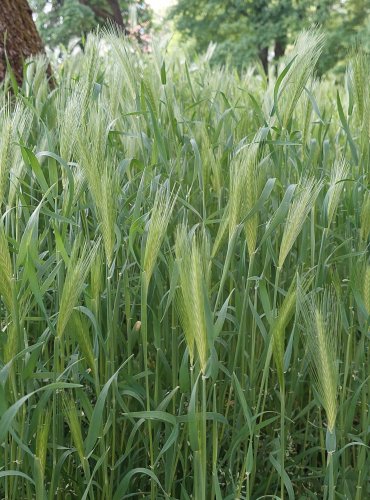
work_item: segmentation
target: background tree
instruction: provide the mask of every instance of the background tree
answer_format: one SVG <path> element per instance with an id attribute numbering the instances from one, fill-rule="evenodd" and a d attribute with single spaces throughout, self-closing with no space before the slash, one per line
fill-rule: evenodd
<path id="1" fill-rule="evenodd" d="M 326 32 L 326 47 L 321 56 L 318 63 L 318 69 L 319 73 L 324 73 L 338 63 L 338 69 L 344 70 L 345 64 L 344 60 L 349 52 L 357 43 L 361 45 L 365 51 L 370 51 L 370 2 L 367 0 L 347 0 L 343 2 L 335 2 L 331 10 L 335 14 L 326 16 L 324 25 Z"/>
<path id="2" fill-rule="evenodd" d="M 287 44 L 292 41 L 301 30 L 315 24 L 321 24 L 329 36 L 326 49 L 319 64 L 319 70 L 327 70 L 343 58 L 356 37 L 369 30 L 370 6 L 368 0 L 319 0 L 314 3 L 310 0 L 179 0 L 169 14 L 183 38 L 195 41 L 197 50 L 205 50 L 211 41 L 218 42 L 214 58 L 216 62 L 223 63 L 228 60 L 239 68 L 258 56 L 267 71 L 269 49 L 276 59 L 283 55 Z"/>
<path id="3" fill-rule="evenodd" d="M 43 51 L 43 45 L 40 37 L 38 33 L 32 17 L 32 12 L 26 0 L 1 0 L 0 5 L 0 81 L 4 78 L 6 67 L 6 55 L 8 58 L 9 62 L 18 81 L 20 82 L 22 78 L 24 60 L 28 57 Z"/>
<path id="4" fill-rule="evenodd" d="M 145 42 L 145 37 L 151 21 L 151 10 L 145 1 L 131 0 L 29 0 L 34 11 L 38 28 L 44 41 L 48 46 L 53 47 L 59 44 L 67 45 L 71 39 L 84 35 L 98 26 L 111 22 L 117 24 L 126 34 L 134 36 L 140 41 Z"/>

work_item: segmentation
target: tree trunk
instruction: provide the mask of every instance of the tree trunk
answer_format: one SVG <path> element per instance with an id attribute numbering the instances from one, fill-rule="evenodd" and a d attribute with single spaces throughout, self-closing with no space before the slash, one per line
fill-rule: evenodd
<path id="1" fill-rule="evenodd" d="M 16 78 L 19 83 L 22 81 L 23 71 L 23 62 L 28 57 L 43 52 L 43 44 L 39 35 L 32 17 L 32 12 L 28 4 L 27 0 L 0 0 L 0 80 L 3 80 L 6 72 L 6 65 L 5 50 Z"/>
<path id="2" fill-rule="evenodd" d="M 268 74 L 268 47 L 263 47 L 265 48 L 261 48 L 259 52 L 259 57 L 261 61 L 263 67 L 266 74 Z"/>
<path id="3" fill-rule="evenodd" d="M 108 0 L 108 2 L 111 8 L 116 24 L 122 28 L 125 29 L 124 23 L 121 10 L 119 5 L 119 1 L 117 0 Z"/>
<path id="4" fill-rule="evenodd" d="M 284 56 L 286 47 L 286 42 L 284 39 L 280 39 L 275 41 L 275 45 L 274 49 L 275 57 L 274 55 L 275 60 L 277 60 Z"/>
<path id="5" fill-rule="evenodd" d="M 79 0 L 80 3 L 89 7 L 94 13 L 97 18 L 99 22 L 110 21 L 114 23 L 118 26 L 127 34 L 127 30 L 123 19 L 121 9 L 119 5 L 119 0 L 107 0 L 110 10 L 103 6 L 95 3 L 91 3 L 91 0 Z"/>

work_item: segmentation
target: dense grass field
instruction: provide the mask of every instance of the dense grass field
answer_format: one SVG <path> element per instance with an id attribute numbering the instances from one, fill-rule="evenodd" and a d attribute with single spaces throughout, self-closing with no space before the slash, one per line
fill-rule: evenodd
<path id="1" fill-rule="evenodd" d="M 318 31 L 303 32 L 285 62 L 267 78 L 257 66 L 240 75 L 229 68 L 211 68 L 206 55 L 192 62 L 156 46 L 152 54 L 143 56 L 117 35 L 89 36 L 84 51 L 56 63 L 49 86 L 44 57 L 29 63 L 20 89 L 10 75 L 0 89 L 0 497 L 7 499 L 212 499 L 370 499 L 369 409 L 370 237 L 370 61 L 360 48 L 352 53 L 347 73 L 336 82 L 332 76 L 317 82 L 313 70 L 325 40 Z"/>

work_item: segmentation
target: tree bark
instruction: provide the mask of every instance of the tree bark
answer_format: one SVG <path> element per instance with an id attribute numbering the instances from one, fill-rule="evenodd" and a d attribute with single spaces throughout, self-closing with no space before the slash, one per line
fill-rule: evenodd
<path id="1" fill-rule="evenodd" d="M 98 20 L 105 20 L 114 22 L 118 26 L 127 34 L 127 29 L 124 23 L 120 6 L 119 5 L 119 0 L 107 0 L 107 3 L 111 9 L 109 10 L 104 7 L 100 5 L 92 4 L 89 2 L 92 0 L 79 0 L 80 3 L 84 5 L 89 6 L 94 13 Z"/>
<path id="2" fill-rule="evenodd" d="M 6 61 L 5 52 L 7 56 L 16 78 L 19 83 L 22 81 L 24 60 L 30 56 L 43 52 L 43 44 L 39 35 L 32 17 L 32 12 L 28 4 L 27 0 L 0 0 L 0 80 L 3 80 L 6 72 Z"/>
<path id="3" fill-rule="evenodd" d="M 274 55 L 275 60 L 277 60 L 284 56 L 286 47 L 286 43 L 285 39 L 280 39 L 275 41 L 275 45 L 274 49 L 275 57 Z"/>
<path id="4" fill-rule="evenodd" d="M 261 48 L 259 52 L 259 57 L 261 61 L 263 67 L 266 74 L 268 74 L 268 47 L 263 47 L 265 48 Z"/>
<path id="5" fill-rule="evenodd" d="M 121 10 L 119 5 L 119 1 L 117 0 L 108 0 L 108 2 L 111 8 L 116 24 L 122 28 L 125 29 L 124 23 Z"/>
<path id="6" fill-rule="evenodd" d="M 96 18 L 101 19 L 114 20 L 114 17 L 112 13 L 108 10 L 100 5 L 101 6 L 89 3 L 92 0 L 79 0 L 79 3 L 83 5 L 87 6 L 92 10 L 96 17 Z"/>

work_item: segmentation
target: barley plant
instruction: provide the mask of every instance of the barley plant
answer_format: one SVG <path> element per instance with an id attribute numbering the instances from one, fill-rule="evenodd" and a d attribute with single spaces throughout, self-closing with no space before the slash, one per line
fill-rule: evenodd
<path id="1" fill-rule="evenodd" d="M 283 498 L 290 499 L 370 499 L 369 341 L 370 337 L 370 67 L 369 56 L 359 47 L 353 50 L 345 76 L 316 78 L 315 65 L 325 42 L 317 28 L 302 33 L 286 59 L 266 77 L 258 65 L 238 74 L 231 68 L 210 66 L 208 56 L 190 58 L 159 43 L 146 55 L 114 31 L 89 35 L 82 50 L 53 63 L 53 82 L 48 82 L 45 56 L 27 62 L 22 87 L 8 74 L 0 89 L 0 497 L 8 500 L 37 499 L 120 500 L 124 498 L 198 500 Z"/>

